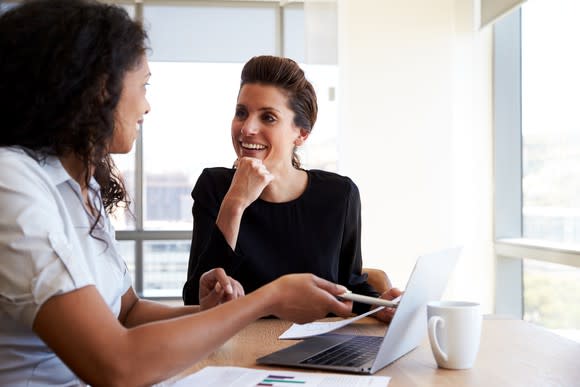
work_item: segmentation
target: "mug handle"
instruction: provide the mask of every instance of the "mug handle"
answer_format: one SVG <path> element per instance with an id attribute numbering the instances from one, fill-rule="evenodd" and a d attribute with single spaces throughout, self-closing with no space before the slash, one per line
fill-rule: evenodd
<path id="1" fill-rule="evenodd" d="M 448 360 L 448 356 L 441 348 L 437 339 L 436 330 L 438 324 L 440 323 L 443 328 L 445 325 L 445 321 L 439 316 L 432 316 L 428 322 L 428 334 L 430 343 L 432 348 L 436 355 L 442 358 L 446 363 Z"/>

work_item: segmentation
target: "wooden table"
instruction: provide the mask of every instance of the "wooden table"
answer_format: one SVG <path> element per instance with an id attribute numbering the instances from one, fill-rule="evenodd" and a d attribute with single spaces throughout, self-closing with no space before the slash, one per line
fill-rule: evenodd
<path id="1" fill-rule="evenodd" d="M 433 357 L 427 339 L 417 348 L 377 373 L 392 377 L 389 387 L 436 386 L 480 386 L 484 387 L 507 386 L 580 386 L 580 344 L 561 337 L 546 330 L 520 320 L 484 318 L 479 354 L 474 367 L 469 370 L 447 370 L 438 368 Z M 282 369 L 282 367 L 259 366 L 254 363 L 257 358 L 297 342 L 292 340 L 278 340 L 277 337 L 290 326 L 290 322 L 273 319 L 263 319 L 255 322 L 240 332 L 207 358 L 189 369 L 183 374 L 189 374 L 209 365 L 235 366 L 264 369 Z M 385 327 L 372 318 L 365 318 L 338 331 L 342 333 L 357 333 L 371 335 L 382 335 Z M 294 371 L 313 372 L 306 369 L 291 369 Z"/>

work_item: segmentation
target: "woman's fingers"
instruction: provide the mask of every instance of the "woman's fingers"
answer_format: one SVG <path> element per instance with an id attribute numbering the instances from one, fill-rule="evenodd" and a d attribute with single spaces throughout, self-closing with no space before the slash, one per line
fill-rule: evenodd
<path id="1" fill-rule="evenodd" d="M 215 268 L 203 274 L 200 283 L 200 305 L 202 309 L 207 309 L 228 301 L 241 297 L 245 294 L 242 285 L 234 279 L 226 274 L 222 268 Z"/>

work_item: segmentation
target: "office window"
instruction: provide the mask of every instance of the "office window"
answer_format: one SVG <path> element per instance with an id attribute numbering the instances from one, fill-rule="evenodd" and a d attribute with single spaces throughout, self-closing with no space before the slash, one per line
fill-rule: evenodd
<path id="1" fill-rule="evenodd" d="M 580 102 L 580 51 L 576 49 L 580 28 L 576 18 L 580 13 L 580 2 L 573 0 L 539 0 L 526 3 L 522 9 L 522 85 L 523 227 L 523 237 L 569 243 L 580 242 L 580 152 L 580 117 L 577 112 Z"/>
<path id="2" fill-rule="evenodd" d="M 580 7 L 578 2 L 571 0 L 537 0 L 525 2 L 519 11 L 496 24 L 495 70 L 496 196 L 496 251 L 498 256 L 497 291 L 496 304 L 501 306 L 500 313 L 515 311 L 517 315 L 576 340 L 580 338 L 580 305 L 576 296 L 579 292 L 578 279 L 580 263 L 580 225 L 579 221 L 580 199 L 577 187 L 580 182 L 580 117 L 576 114 L 579 98 L 580 77 L 578 73 L 580 57 L 575 49 L 579 29 L 576 20 Z M 502 300 L 512 298 L 508 309 Z M 513 299 L 515 293 L 520 299 Z"/>
<path id="3" fill-rule="evenodd" d="M 204 167 L 217 166 L 232 166 L 236 154 L 231 150 L 230 130 L 229 128 L 234 109 L 242 63 L 197 63 L 159 62 L 155 61 L 150 64 L 152 75 L 148 92 L 151 112 L 145 119 L 143 130 L 144 210 L 143 214 L 144 230 L 191 230 L 192 224 L 191 207 L 192 203 L 190 193 L 197 178 Z"/>
<path id="4" fill-rule="evenodd" d="M 577 113 L 580 100 L 580 53 L 575 48 L 580 31 L 576 16 L 580 13 L 580 3 L 573 0 L 540 0 L 526 3 L 522 8 L 521 36 L 522 48 L 522 208 L 523 237 L 570 244 L 580 242 L 580 150 L 580 117 Z M 580 271 L 574 267 L 525 259 L 523 272 L 524 314 L 525 319 L 555 330 L 574 339 L 580 340 Z"/>
<path id="5" fill-rule="evenodd" d="M 529 259 L 525 259 L 523 280 L 525 292 L 524 303 L 524 319 L 555 331 L 555 332 L 580 342 L 580 297 L 580 269 L 564 265 Z"/>
<path id="6" fill-rule="evenodd" d="M 143 297 L 174 297 L 181 294 L 184 281 L 184 275 L 187 271 L 187 258 L 189 255 L 190 244 L 189 240 L 165 240 L 163 241 L 146 241 L 144 244 L 144 249 L 143 281 L 144 285 L 143 292 Z"/>
<path id="7" fill-rule="evenodd" d="M 173 6 L 163 5 L 144 5 L 144 22 L 148 28 L 153 50 L 151 57 L 151 61 L 208 62 L 243 62 L 253 55 L 269 54 L 276 51 L 276 17 L 277 7 L 271 5 L 257 6 L 237 6 L 216 4 L 207 6 L 201 5 L 177 5 Z"/>
<path id="8" fill-rule="evenodd" d="M 192 222 L 190 193 L 203 168 L 216 166 L 231 167 L 235 159 L 230 132 L 243 64 L 252 56 L 266 54 L 288 56 L 299 62 L 316 89 L 319 105 L 319 117 L 312 134 L 299 153 L 305 167 L 336 171 L 338 162 L 337 127 L 337 90 L 338 70 L 335 64 L 304 64 L 304 11 L 302 3 L 292 3 L 281 7 L 278 2 L 214 2 L 153 3 L 141 5 L 143 18 L 150 35 L 151 53 L 149 60 L 152 75 L 147 93 L 152 110 L 146 117 L 135 149 L 129 155 L 115 155 L 115 161 L 125 177 L 127 187 L 133 200 L 129 211 L 116 211 L 113 221 L 117 230 L 117 237 L 122 243 L 131 242 L 123 248 L 131 250 L 131 268 L 134 272 L 134 284 L 138 294 L 153 298 L 178 298 L 186 278 Z"/>

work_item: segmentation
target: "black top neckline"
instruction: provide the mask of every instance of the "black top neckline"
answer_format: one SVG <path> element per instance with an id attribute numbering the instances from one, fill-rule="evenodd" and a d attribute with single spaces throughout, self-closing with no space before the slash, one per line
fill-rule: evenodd
<path id="1" fill-rule="evenodd" d="M 307 173 L 307 183 L 306 187 L 302 193 L 296 198 L 285 202 L 272 202 L 259 198 L 255 201 L 263 204 L 277 206 L 291 205 L 299 202 L 304 199 L 309 191 L 310 191 L 311 185 L 311 175 L 310 171 L 302 168 L 299 169 Z"/>

